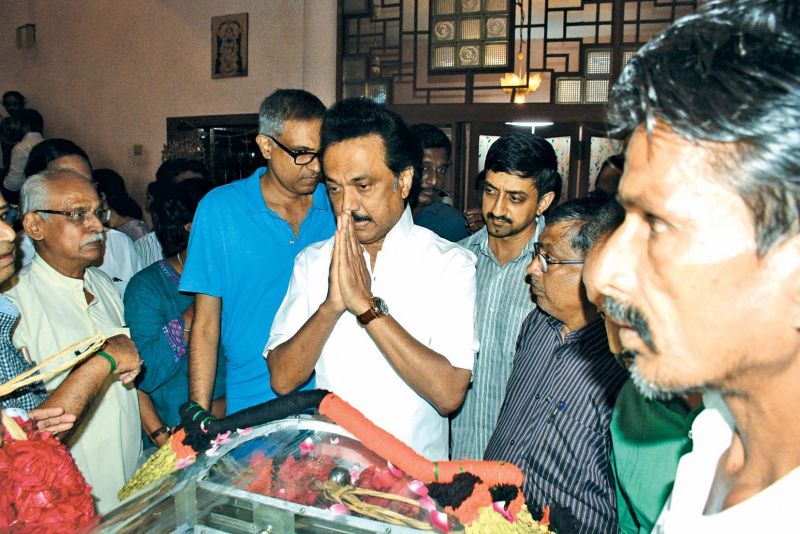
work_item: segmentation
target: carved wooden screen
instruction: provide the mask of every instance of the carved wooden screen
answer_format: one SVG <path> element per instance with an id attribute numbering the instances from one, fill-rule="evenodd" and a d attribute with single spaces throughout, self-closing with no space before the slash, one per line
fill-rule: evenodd
<path id="1" fill-rule="evenodd" d="M 607 101 L 610 83 L 637 49 L 673 21 L 694 11 L 698 0 L 516 0 L 510 3 L 514 24 L 510 31 L 513 52 L 521 48 L 524 56 L 521 62 L 514 56 L 510 58 L 514 65 L 506 70 L 541 76 L 541 86 L 526 98 L 528 103 L 601 104 Z M 500 84 L 500 72 L 481 72 L 481 67 L 465 72 L 440 74 L 430 65 L 432 37 L 438 43 L 435 27 L 441 3 L 454 6 L 454 13 L 481 6 L 486 24 L 490 13 L 486 6 L 496 0 L 340 0 L 341 24 L 341 62 L 340 97 L 366 96 L 382 102 L 396 104 L 442 104 L 509 103 L 512 97 Z M 488 42 L 499 37 L 483 32 L 483 41 Z"/>

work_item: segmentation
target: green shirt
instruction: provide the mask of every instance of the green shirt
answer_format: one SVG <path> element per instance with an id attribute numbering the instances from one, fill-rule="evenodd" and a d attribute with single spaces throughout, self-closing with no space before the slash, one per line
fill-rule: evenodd
<path id="1" fill-rule="evenodd" d="M 650 533 L 671 491 L 680 457 L 691 450 L 691 440 L 689 435 L 694 418 L 702 410 L 702 406 L 692 411 L 678 398 L 667 401 L 653 401 L 645 399 L 628 379 L 617 398 L 610 426 L 613 448 L 611 456 L 616 488 L 620 533 Z"/>

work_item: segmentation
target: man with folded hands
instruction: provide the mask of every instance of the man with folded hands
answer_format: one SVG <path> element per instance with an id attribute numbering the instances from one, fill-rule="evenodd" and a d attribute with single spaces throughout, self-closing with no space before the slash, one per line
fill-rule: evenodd
<path id="1" fill-rule="evenodd" d="M 420 143 L 398 115 L 370 101 L 354 99 L 340 102 L 326 112 L 322 127 L 322 155 L 325 180 L 338 223 L 334 238 L 309 246 L 297 256 L 288 292 L 276 316 L 265 351 L 273 389 L 283 395 L 303 384 L 316 370 L 316 384 L 339 395 L 380 426 L 431 460 L 448 459 L 448 415 L 462 404 L 469 382 L 477 343 L 474 339 L 475 255 L 413 223 L 407 200 L 422 161 Z"/>

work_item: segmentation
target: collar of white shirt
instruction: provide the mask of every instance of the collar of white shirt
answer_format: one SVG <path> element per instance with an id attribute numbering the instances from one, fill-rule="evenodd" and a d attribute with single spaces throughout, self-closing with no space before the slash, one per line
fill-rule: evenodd
<path id="1" fill-rule="evenodd" d="M 85 284 L 85 273 L 83 278 L 77 279 L 66 276 L 60 273 L 50 265 L 39 255 L 35 253 L 32 263 L 31 269 L 34 269 L 50 283 L 56 286 L 73 291 L 83 291 Z"/>

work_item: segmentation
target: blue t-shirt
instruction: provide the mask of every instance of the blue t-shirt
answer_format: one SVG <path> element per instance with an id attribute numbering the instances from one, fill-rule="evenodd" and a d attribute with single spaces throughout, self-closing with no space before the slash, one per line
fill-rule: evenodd
<path id="1" fill-rule="evenodd" d="M 293 269 L 295 256 L 307 245 L 330 238 L 335 230 L 335 220 L 324 185 L 320 184 L 313 194 L 313 204 L 302 223 L 297 238 L 289 224 L 267 206 L 262 196 L 260 179 L 267 169 L 261 167 L 249 178 L 214 189 L 201 202 L 194 217 L 189 244 L 189 252 L 179 286 L 181 291 L 199 293 L 222 298 L 221 338 L 227 360 L 226 396 L 228 414 L 266 401 L 276 396 L 270 387 L 268 368 L 262 355 L 274 317 L 285 295 Z"/>

